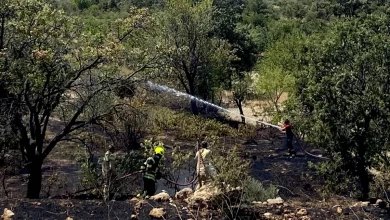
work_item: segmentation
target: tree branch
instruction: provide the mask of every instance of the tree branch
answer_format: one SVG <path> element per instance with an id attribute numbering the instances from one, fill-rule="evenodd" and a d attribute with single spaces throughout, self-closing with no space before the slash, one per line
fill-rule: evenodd
<path id="1" fill-rule="evenodd" d="M 80 78 L 81 74 L 88 70 L 90 70 L 92 69 L 102 62 L 102 58 L 104 58 L 100 55 L 98 55 L 94 61 L 90 64 L 86 66 L 85 66 L 79 70 L 75 73 L 74 77 L 72 77 L 64 87 L 62 91 L 63 92 L 67 89 L 69 89 L 74 82 L 78 79 Z"/>
<path id="2" fill-rule="evenodd" d="M 62 132 L 52 139 L 52 140 L 49 144 L 45 149 L 42 155 L 43 159 L 47 157 L 47 156 L 53 149 L 60 140 L 71 132 L 77 129 L 71 128 L 75 125 L 77 119 L 84 110 L 84 109 L 89 103 L 93 97 L 94 97 L 103 90 L 107 88 L 103 86 L 102 87 L 91 94 L 78 109 L 75 113 L 72 118 L 63 130 Z M 77 126 L 77 128 L 78 129 L 86 125 L 84 124 L 81 126 Z"/>

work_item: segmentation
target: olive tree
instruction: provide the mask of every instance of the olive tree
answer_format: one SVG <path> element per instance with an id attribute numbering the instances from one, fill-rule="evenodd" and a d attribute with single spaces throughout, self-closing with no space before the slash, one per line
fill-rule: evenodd
<path id="1" fill-rule="evenodd" d="M 118 84 L 128 81 L 136 73 L 146 68 L 148 56 L 143 55 L 132 40 L 134 35 L 147 27 L 150 20 L 147 11 L 134 9 L 127 18 L 119 19 L 112 23 L 109 33 L 91 33 L 83 26 L 83 22 L 75 17 L 68 16 L 62 11 L 54 8 L 42 0 L 15 0 L 3 5 L 8 12 L 7 17 L 0 13 L 2 19 L 1 38 L 2 46 L 0 53 L 0 76 L 5 88 L 15 99 L 13 118 L 11 125 L 13 132 L 17 135 L 19 147 L 29 173 L 27 198 L 39 198 L 42 179 L 41 167 L 45 159 L 64 138 L 90 124 L 98 123 L 120 103 L 114 101 L 106 102 L 105 108 L 98 111 L 91 111 L 89 107 L 91 103 L 102 97 L 108 97 Z M 55 122 L 61 122 L 60 131 L 52 135 L 48 136 L 48 127 Z M 118 74 L 118 67 L 128 65 L 133 72 L 128 74 Z M 129 61 L 129 56 L 134 57 L 133 62 Z"/>
<path id="2" fill-rule="evenodd" d="M 169 0 L 166 4 L 164 10 L 158 14 L 158 20 L 159 24 L 157 32 L 157 42 L 153 43 L 159 46 L 161 50 L 162 70 L 168 72 L 168 77 L 183 89 L 189 94 L 207 99 L 210 92 L 216 84 L 227 78 L 226 74 L 230 71 L 229 66 L 230 62 L 234 57 L 229 44 L 224 40 L 212 37 L 213 25 L 212 18 L 213 8 L 211 0 L 196 1 L 190 0 Z M 195 100 L 191 100 L 191 109 L 194 114 L 198 114 L 198 111 Z"/>
<path id="3" fill-rule="evenodd" d="M 306 43 L 303 51 L 305 55 L 301 62 L 303 69 L 296 76 L 296 96 L 298 100 L 299 112 L 304 115 L 310 127 L 306 127 L 309 140 L 327 150 L 330 156 L 330 161 L 323 163 L 327 168 L 321 170 L 327 180 L 332 179 L 332 184 L 339 184 L 343 176 L 349 178 L 356 177 L 359 181 L 363 198 L 369 198 L 370 177 L 367 168 L 374 168 L 384 164 L 390 165 L 387 156 L 390 144 L 390 131 L 388 127 L 390 116 L 389 112 L 390 106 L 390 51 L 388 46 L 390 41 L 389 30 L 389 18 L 384 14 L 373 14 L 336 23 L 329 33 L 312 36 Z"/>

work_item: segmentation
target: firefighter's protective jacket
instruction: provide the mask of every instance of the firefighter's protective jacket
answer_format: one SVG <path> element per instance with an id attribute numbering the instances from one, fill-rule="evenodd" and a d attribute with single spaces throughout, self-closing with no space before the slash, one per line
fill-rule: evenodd
<path id="1" fill-rule="evenodd" d="M 156 181 L 156 179 L 160 179 L 161 177 L 161 173 L 158 166 L 159 166 L 159 162 L 161 158 L 161 156 L 157 155 L 155 155 L 152 157 L 147 158 L 147 159 L 141 167 L 141 170 L 144 170 L 144 178 L 150 179 L 154 181 Z"/>

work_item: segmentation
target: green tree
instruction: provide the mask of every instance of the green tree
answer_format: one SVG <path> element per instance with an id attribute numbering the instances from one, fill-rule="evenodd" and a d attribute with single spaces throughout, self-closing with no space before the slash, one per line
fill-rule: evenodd
<path id="1" fill-rule="evenodd" d="M 245 6 L 245 7 L 242 13 L 242 22 L 245 24 L 250 24 L 254 26 L 254 27 L 261 26 L 259 27 L 264 27 L 266 26 L 269 19 L 272 15 L 272 11 L 270 9 L 268 4 L 263 0 L 247 0 Z"/>
<path id="2" fill-rule="evenodd" d="M 242 14 L 244 7 L 245 1 L 239 0 L 240 1 L 234 0 L 214 0 L 213 3 L 214 8 L 213 13 L 213 29 L 212 33 L 215 37 L 227 40 L 232 46 L 235 52 L 235 55 L 240 59 L 235 59 L 231 64 L 234 69 L 241 72 L 250 71 L 256 62 L 256 52 L 256 46 L 249 34 L 248 29 L 244 28 L 239 24 L 242 20 Z M 233 70 L 230 74 L 230 81 L 234 76 L 235 72 Z M 230 82 L 227 83 L 230 85 Z"/>
<path id="3" fill-rule="evenodd" d="M 298 69 L 297 61 L 300 55 L 299 50 L 301 43 L 301 37 L 297 34 L 293 34 L 277 41 L 264 52 L 264 57 L 262 61 L 261 60 L 256 68 L 258 75 L 256 82 L 256 90 L 259 95 L 265 98 L 271 108 L 269 112 L 276 113 L 279 117 L 282 111 L 281 106 L 280 99 L 282 95 L 292 93 L 294 88 L 294 75 Z"/>
<path id="4" fill-rule="evenodd" d="M 303 71 L 296 75 L 297 84 L 296 93 L 299 103 L 299 112 L 304 115 L 308 125 L 308 138 L 314 143 L 324 148 L 329 152 L 331 161 L 324 163 L 330 166 L 323 172 L 326 178 L 332 178 L 340 181 L 342 176 L 357 177 L 361 185 L 361 191 L 364 198 L 368 198 L 370 180 L 367 168 L 379 166 L 379 161 L 386 161 L 386 153 L 389 149 L 389 137 L 390 132 L 388 128 L 390 103 L 390 72 L 388 67 L 390 63 L 389 36 L 389 20 L 386 14 L 379 13 L 340 22 L 336 24 L 332 31 L 326 34 L 311 37 L 304 49 L 305 56 L 302 60 Z M 333 181 L 333 185 L 338 183 Z"/>
<path id="5" fill-rule="evenodd" d="M 243 110 L 242 106 L 249 93 L 251 93 L 252 80 L 252 76 L 248 73 L 243 73 L 238 76 L 233 80 L 232 84 L 233 98 L 238 108 L 241 115 L 241 119 L 244 124 L 245 124 L 245 119 Z"/>
<path id="6" fill-rule="evenodd" d="M 158 42 L 156 44 L 161 50 L 163 69 L 168 71 L 170 77 L 173 77 L 187 93 L 196 96 L 200 96 L 204 99 L 208 99 L 212 90 L 218 83 L 226 79 L 226 75 L 229 71 L 229 65 L 234 57 L 230 46 L 226 41 L 212 37 L 211 32 L 213 29 L 212 15 L 213 9 L 211 0 L 205 0 L 195 3 L 191 0 L 171 0 L 167 2 L 164 12 L 158 15 L 160 24 L 158 32 Z M 193 114 L 199 114 L 195 100 L 191 100 L 191 107 Z"/>
<path id="7" fill-rule="evenodd" d="M 132 15 L 124 19 L 116 20 L 111 26 L 113 31 L 106 34 L 92 33 L 85 30 L 80 21 L 76 18 L 65 15 L 63 11 L 54 9 L 42 0 L 14 0 L 6 4 L 6 10 L 10 11 L 13 16 L 5 20 L 3 40 L 4 46 L 0 52 L 0 76 L 6 90 L 11 96 L 16 97 L 11 128 L 18 138 L 19 147 L 29 173 L 27 198 L 38 198 L 41 189 L 42 173 L 41 168 L 44 161 L 61 140 L 77 131 L 89 125 L 98 123 L 119 104 L 112 100 L 102 109 L 91 108 L 91 103 L 96 103 L 100 97 L 108 98 L 118 84 L 130 79 L 133 74 L 125 75 L 118 74 L 118 66 L 129 65 L 134 72 L 140 71 L 146 67 L 135 55 L 140 53 L 138 49 L 127 47 L 131 35 L 139 32 L 148 25 L 148 16 L 146 10 L 133 10 Z M 47 134 L 49 124 L 59 120 L 63 122 L 62 129 L 51 138 Z M 147 61 L 148 57 L 141 53 L 140 57 Z M 133 57 L 135 63 L 129 63 L 129 56 Z"/>

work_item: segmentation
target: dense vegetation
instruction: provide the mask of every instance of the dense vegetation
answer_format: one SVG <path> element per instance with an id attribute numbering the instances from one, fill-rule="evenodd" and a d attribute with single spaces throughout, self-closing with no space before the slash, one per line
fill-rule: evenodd
<path id="1" fill-rule="evenodd" d="M 344 192 L 354 185 L 368 199 L 373 178 L 368 169 L 375 169 L 385 173 L 389 171 L 390 131 L 387 127 L 390 119 L 390 38 L 389 21 L 390 5 L 387 1 L 303 0 L 139 0 L 3 0 L 0 4 L 0 43 L 1 149 L 2 161 L 6 152 L 19 152 L 20 160 L 29 172 L 28 198 L 39 198 L 42 178 L 41 168 L 46 158 L 60 142 L 68 140 L 72 134 L 81 137 L 98 126 L 113 133 L 118 129 L 127 132 L 126 148 L 132 148 L 138 144 L 145 118 L 160 117 L 145 105 L 140 94 L 136 100 L 133 91 L 145 80 L 152 80 L 217 104 L 222 91 L 229 90 L 233 92 L 233 101 L 243 114 L 242 107 L 247 99 L 260 99 L 268 103 L 264 108 L 275 123 L 287 117 L 293 122 L 299 138 L 312 145 L 326 150 L 329 160 L 317 165 L 318 172 L 324 176 L 326 187 Z M 186 125 L 180 124 L 181 114 L 162 120 L 160 126 L 148 124 L 156 128 L 173 129 Z M 48 127 L 53 121 L 62 121 L 60 132 L 49 136 Z M 227 127 L 215 128 L 216 135 L 235 136 L 245 132 L 233 134 Z M 205 112 L 193 99 L 190 108 L 194 116 Z M 288 100 L 280 104 L 282 94 L 288 94 Z M 182 133 L 183 138 L 194 138 L 190 134 Z"/>

